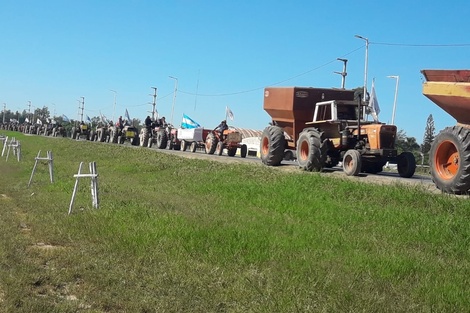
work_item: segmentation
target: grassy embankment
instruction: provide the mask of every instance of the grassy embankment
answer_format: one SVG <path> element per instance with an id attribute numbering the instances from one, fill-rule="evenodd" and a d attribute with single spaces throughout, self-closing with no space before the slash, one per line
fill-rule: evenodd
<path id="1" fill-rule="evenodd" d="M 467 199 L 426 192 L 419 187 L 396 185 L 377 186 L 315 173 L 287 173 L 259 165 L 225 164 L 211 161 L 186 159 L 145 148 L 133 149 L 115 145 L 49 138 L 2 132 L 14 136 L 22 142 L 23 161 L 0 159 L 0 312 L 422 312 L 468 312 L 470 308 L 470 205 Z M 82 179 L 73 212 L 69 217 L 67 211 L 80 162 L 96 161 L 99 174 L 100 209 L 91 209 L 90 181 Z M 30 188 L 26 187 L 38 150 L 53 152 L 56 183 L 49 184 L 47 165 L 40 163 Z"/>

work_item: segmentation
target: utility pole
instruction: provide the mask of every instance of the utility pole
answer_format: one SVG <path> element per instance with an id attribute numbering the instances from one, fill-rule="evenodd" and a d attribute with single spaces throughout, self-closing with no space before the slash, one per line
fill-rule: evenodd
<path id="1" fill-rule="evenodd" d="M 368 65 L 368 54 L 369 42 L 368 38 L 363 37 L 358 35 L 355 35 L 355 37 L 361 39 L 365 41 L 365 58 L 364 77 L 363 98 L 363 101 L 366 102 L 367 98 L 366 94 L 367 92 L 367 83 Z"/>
<path id="2" fill-rule="evenodd" d="M 343 89 L 345 89 L 345 79 L 347 75 L 346 69 L 347 65 L 347 59 L 338 58 L 336 59 L 343 62 L 343 71 L 341 72 L 333 72 L 342 76 L 342 80 L 341 87 Z"/>
<path id="3" fill-rule="evenodd" d="M 32 125 L 33 123 L 32 119 L 33 119 L 31 115 L 31 101 L 28 101 L 28 115 L 30 119 L 29 123 L 30 122 Z"/>
<path id="4" fill-rule="evenodd" d="M 113 111 L 112 122 L 115 123 L 115 115 L 116 103 L 117 91 L 113 90 L 109 90 L 114 93 L 114 102 Z"/>
<path id="5" fill-rule="evenodd" d="M 76 100 L 79 102 L 79 109 L 78 113 L 80 117 L 80 122 L 84 121 L 83 120 L 84 103 L 84 97 L 81 97 L 81 102 L 80 100 Z"/>
<path id="6" fill-rule="evenodd" d="M 176 94 L 178 86 L 178 79 L 176 77 L 170 76 L 168 77 L 175 80 L 175 84 L 173 100 L 171 115 L 171 119 L 170 122 L 172 126 L 173 124 L 173 117 L 175 104 L 176 98 Z"/>
<path id="7" fill-rule="evenodd" d="M 4 107 L 3 112 L 3 124 L 5 124 L 5 120 L 6 110 L 6 103 L 3 103 Z"/>
<path id="8" fill-rule="evenodd" d="M 156 113 L 156 104 L 157 92 L 157 88 L 155 87 L 151 87 L 153 90 L 154 88 L 153 101 L 152 107 L 153 105 L 152 114 L 152 121 L 155 121 L 156 115 L 155 117 Z"/>

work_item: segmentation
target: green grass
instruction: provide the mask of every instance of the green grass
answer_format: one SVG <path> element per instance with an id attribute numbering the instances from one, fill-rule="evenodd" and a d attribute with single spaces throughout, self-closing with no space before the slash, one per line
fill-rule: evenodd
<path id="1" fill-rule="evenodd" d="M 0 312 L 468 312 L 470 308 L 470 206 L 468 199 L 429 193 L 419 186 L 391 185 L 377 186 L 339 178 L 326 174 L 281 171 L 256 164 L 225 164 L 212 161 L 187 159 L 147 149 L 33 136 L 4 132 L 21 140 L 23 157 L 21 161 L 0 159 L 0 203 Z M 79 163 L 96 161 L 99 175 L 100 209 L 91 208 L 90 181 L 82 179 L 71 216 L 67 213 Z M 49 183 L 47 166 L 40 162 L 31 187 L 26 188 L 38 150 L 52 150 L 54 157 L 55 183 Z"/>

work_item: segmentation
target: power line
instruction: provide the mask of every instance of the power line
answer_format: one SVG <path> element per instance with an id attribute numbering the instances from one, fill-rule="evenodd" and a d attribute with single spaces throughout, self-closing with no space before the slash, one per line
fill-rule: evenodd
<path id="1" fill-rule="evenodd" d="M 378 45 L 393 46 L 412 47 L 461 47 L 470 46 L 470 43 L 452 44 L 413 44 L 395 43 L 375 42 L 370 42 L 370 44 Z"/>
<path id="2" fill-rule="evenodd" d="M 235 95 L 241 94 L 248 93 L 255 91 L 263 90 L 266 87 L 262 86 L 264 87 L 259 87 L 242 91 L 234 92 L 230 93 L 214 94 L 203 94 L 190 92 L 179 90 L 179 92 L 184 94 L 191 95 L 210 97 L 230 96 Z M 267 85 L 271 86 L 276 86 L 291 80 L 308 74 L 326 66 L 333 63 L 337 61 L 337 58 L 334 59 L 316 67 L 301 73 L 280 81 L 273 83 Z M 363 48 L 363 46 L 360 47 L 349 52 L 341 56 L 342 57 L 348 56 L 349 55 Z"/>

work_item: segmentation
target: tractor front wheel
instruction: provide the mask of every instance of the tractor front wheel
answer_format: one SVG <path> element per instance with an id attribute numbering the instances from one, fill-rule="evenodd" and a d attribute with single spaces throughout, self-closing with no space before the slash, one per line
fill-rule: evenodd
<path id="1" fill-rule="evenodd" d="M 416 167 L 416 163 L 414 155 L 410 152 L 402 152 L 398 157 L 397 165 L 397 169 L 400 176 L 405 178 L 409 178 L 413 176 L 415 172 Z"/>
<path id="2" fill-rule="evenodd" d="M 346 175 L 349 176 L 356 176 L 360 173 L 361 169 L 362 165 L 361 167 L 362 162 L 360 152 L 356 150 L 347 150 L 345 154 L 343 160 L 343 169 Z"/>
<path id="3" fill-rule="evenodd" d="M 430 169 L 432 178 L 438 189 L 448 193 L 461 194 L 466 193 L 470 188 L 470 181 L 468 178 L 470 174 L 470 130 L 459 126 L 448 127 L 441 131 L 432 143 L 430 153 Z"/>

